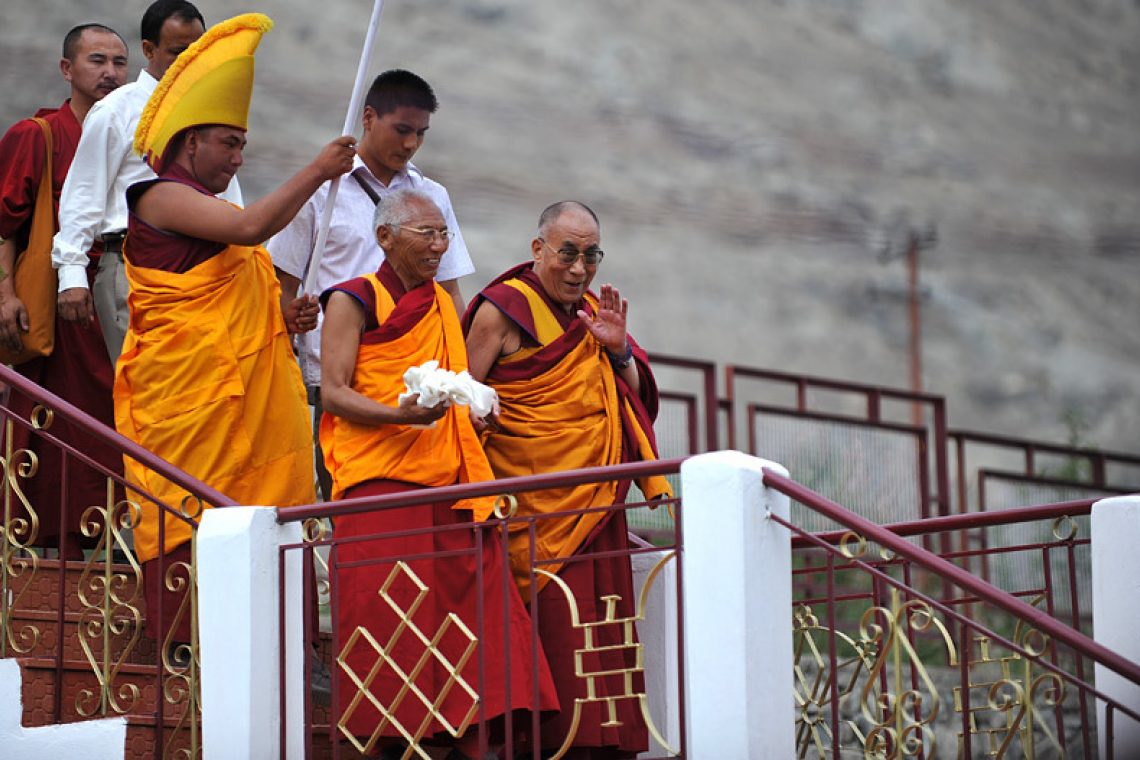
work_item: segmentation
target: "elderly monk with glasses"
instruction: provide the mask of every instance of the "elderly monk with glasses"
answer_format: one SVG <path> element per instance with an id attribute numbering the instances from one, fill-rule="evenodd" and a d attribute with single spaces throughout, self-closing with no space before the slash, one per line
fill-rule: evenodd
<path id="1" fill-rule="evenodd" d="M 484 448 L 497 478 L 511 477 L 657 458 L 652 422 L 658 410 L 658 394 L 646 355 L 626 332 L 628 303 L 614 286 L 604 283 L 596 294 L 588 289 L 603 260 L 597 215 L 581 202 L 564 201 L 548 207 L 540 217 L 537 236 L 531 242 L 532 260 L 506 271 L 475 297 L 464 319 L 471 375 L 498 391 L 502 413 L 484 431 Z M 539 632 L 558 688 L 562 711 L 541 724 L 541 746 L 547 750 L 572 745 L 571 758 L 631 757 L 648 748 L 647 730 L 633 693 L 645 692 L 639 676 L 629 690 L 621 674 L 595 678 L 591 694 L 585 673 L 628 671 L 636 666 L 636 655 L 615 625 L 595 628 L 593 646 L 604 651 L 583 655 L 582 668 L 576 669 L 576 651 L 587 647 L 582 627 L 574 628 L 570 605 L 576 605 L 580 625 L 606 619 L 607 596 L 617 595 L 616 618 L 632 617 L 636 608 L 628 555 L 540 566 L 558 577 L 559 583 L 531 567 L 531 538 L 526 524 L 520 522 L 510 539 L 510 558 L 516 582 L 526 600 L 538 595 Z M 519 516 L 541 516 L 535 523 L 535 555 L 540 561 L 622 551 L 629 547 L 625 515 L 621 510 L 557 516 L 562 513 L 623 503 L 630 483 L 609 481 L 518 494 Z M 671 496 L 670 486 L 656 476 L 637 483 L 647 499 Z M 605 697 L 613 697 L 618 720 L 609 720 Z"/>

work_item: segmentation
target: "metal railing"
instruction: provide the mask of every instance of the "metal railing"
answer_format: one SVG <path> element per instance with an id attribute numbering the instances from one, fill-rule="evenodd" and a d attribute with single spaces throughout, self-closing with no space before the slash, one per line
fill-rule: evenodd
<path id="1" fill-rule="evenodd" d="M 801 756 L 836 757 L 843 755 L 941 757 L 952 751 L 960 757 L 1094 757 L 1097 741 L 1093 702 L 1105 705 L 1109 726 L 1117 713 L 1139 721 L 1140 714 L 1101 693 L 1091 682 L 1091 664 L 1099 664 L 1140 685 L 1140 667 L 1090 639 L 1081 629 L 1091 601 L 1077 592 L 1077 550 L 1088 547 L 1088 538 L 1077 535 L 1075 520 L 1089 514 L 1092 499 L 978 515 L 949 516 L 880 527 L 789 479 L 766 470 L 764 482 L 809 509 L 829 516 L 846 530 L 815 535 L 773 514 L 772 518 L 792 531 L 797 555 L 818 554 L 815 562 L 797 561 L 795 610 L 797 699 L 801 711 L 796 733 Z M 918 536 L 1047 521 L 1055 534 L 1051 540 L 934 554 L 913 542 Z M 1040 574 L 999 588 L 961 567 L 981 556 L 1038 556 Z M 1053 554 L 1064 557 L 1064 579 L 1054 574 Z M 1109 757 L 1113 756 L 1113 736 L 1106 736 Z M 952 750 L 938 749 L 949 740 L 958 745 Z"/>
<path id="2" fill-rule="evenodd" d="M 389 494 L 278 510 L 278 521 L 306 523 L 306 541 L 281 548 L 282 568 L 289 552 L 303 552 L 307 567 L 327 552 L 329 631 L 319 635 L 312 619 L 319 604 L 311 596 L 305 600 L 307 647 L 323 646 L 325 666 L 332 672 L 331 707 L 320 708 L 307 696 L 306 757 L 353 757 L 374 752 L 383 742 L 396 743 L 404 758 L 428 758 L 432 743 L 477 733 L 480 757 L 491 748 L 516 757 L 563 757 L 571 746 L 602 730 L 643 737 L 654 758 L 684 755 L 683 727 L 683 704 L 680 618 L 652 621 L 653 629 L 671 628 L 676 650 L 647 652 L 636 632 L 649 616 L 662 614 L 652 600 L 668 593 L 680 611 L 682 538 L 676 521 L 670 542 L 656 546 L 622 540 L 565 558 L 540 558 L 535 552 L 535 534 L 546 520 L 597 514 L 615 519 L 629 510 L 650 506 L 644 503 L 600 505 L 548 515 L 513 514 L 516 495 L 549 489 L 678 473 L 680 458 Z M 516 593 L 510 565 L 495 558 L 511 543 L 510 535 L 529 537 L 530 555 L 514 573 L 529 574 L 529 589 L 545 578 L 546 586 L 529 604 L 529 651 L 539 653 L 547 640 L 546 657 L 519 662 L 510 645 L 497 647 L 484 638 L 496 611 L 482 600 L 479 589 Z M 375 529 L 347 537 L 312 527 L 327 518 L 341 526 L 346 517 L 409 508 L 429 510 L 431 505 L 480 496 L 497 497 L 496 517 L 477 527 L 469 522 L 389 532 Z M 526 719 L 507 712 L 497 724 L 486 720 L 483 697 L 486 682 L 498 681 L 513 684 L 512 669 L 528 673 L 534 685 L 529 705 L 543 704 L 538 687 L 548 659 L 563 702 L 561 715 L 531 711 Z M 425 579 L 458 561 L 476 567 L 466 578 L 477 605 L 441 607 L 452 627 L 448 632 L 419 624 L 418 605 L 430 607 L 437 589 Z M 617 586 L 595 598 L 579 598 L 584 589 L 569 574 L 622 573 L 630 566 L 641 587 L 624 590 L 619 577 L 607 576 Z M 338 588 L 361 604 L 357 591 L 363 577 L 378 596 L 374 625 L 345 612 Z M 654 681 L 659 669 L 645 666 L 653 657 L 674 657 L 679 678 L 673 685 Z M 448 672 L 437 692 L 432 693 L 421 677 L 427 661 Z M 418 548 L 368 550 L 364 558 L 350 548 L 395 540 L 413 542 Z M 459 695 L 469 702 L 457 713 L 438 708 Z M 458 627 L 467 632 L 459 647 L 442 643 Z M 448 535 L 459 531 L 476 539 L 459 547 Z M 679 511 L 680 499 L 656 503 L 656 509 Z M 502 569 L 497 577 L 484 577 L 483 563 Z M 508 653 L 505 662 L 483 656 L 489 652 Z M 386 687 L 373 686 L 386 675 L 397 680 Z"/>
<path id="3" fill-rule="evenodd" d="M 232 501 L 7 367 L 0 367 L 0 381 L 33 405 L 28 417 L 16 413 L 6 400 L 0 407 L 3 424 L 3 523 L 0 538 L 0 656 L 21 658 L 27 679 L 37 680 L 36 699 L 25 705 L 25 720 L 38 725 L 120 715 L 127 716 L 132 756 L 195 757 L 200 754 L 197 654 L 195 636 L 195 575 L 192 561 L 174 561 L 162 554 L 147 567 L 152 574 L 153 607 L 147 610 L 144 572 L 132 549 L 131 531 L 143 517 L 143 505 L 192 526 L 205 506 L 233 506 Z M 188 493 L 182 504 L 166 504 L 124 479 L 121 462 L 127 456 Z M 73 504 L 85 492 L 71 486 L 79 476 L 103 485 L 98 503 Z M 59 482 L 36 481 L 44 456 L 59 457 Z M 40 532 L 44 517 L 58 530 L 51 540 Z M 158 546 L 166 546 L 166 519 L 159 521 Z M 172 633 L 189 622 L 189 641 Z M 168 621 L 168 629 L 155 631 L 159 620 Z"/>

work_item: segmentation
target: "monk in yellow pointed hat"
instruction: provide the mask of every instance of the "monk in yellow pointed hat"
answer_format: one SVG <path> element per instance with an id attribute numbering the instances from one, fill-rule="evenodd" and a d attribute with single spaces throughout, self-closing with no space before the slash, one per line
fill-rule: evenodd
<path id="1" fill-rule="evenodd" d="M 316 325 L 316 299 L 287 299 L 284 314 L 274 267 L 261 243 L 286 225 L 320 184 L 351 169 L 355 142 L 349 135 L 330 142 L 311 163 L 276 190 L 243 210 L 215 197 L 241 165 L 253 77 L 253 52 L 272 22 L 260 13 L 236 17 L 211 28 L 173 62 L 152 95 L 137 128 L 135 146 L 159 176 L 128 189 L 129 224 L 123 251 L 131 293 L 129 330 L 117 368 L 114 390 L 116 426 L 121 433 L 243 505 L 297 505 L 315 502 L 310 426 L 302 379 L 292 353 L 289 333 L 310 330 Z M 143 519 L 134 534 L 138 557 L 149 564 L 166 554 L 165 564 L 189 560 L 190 529 L 185 521 L 167 510 L 164 532 L 160 532 L 159 507 L 144 498 Z M 186 492 L 128 458 L 124 467 L 131 482 L 166 505 L 178 508 Z M 147 571 L 148 608 L 157 603 L 159 572 Z M 174 613 L 175 603 L 164 601 L 164 612 Z M 177 640 L 190 640 L 185 625 Z"/>

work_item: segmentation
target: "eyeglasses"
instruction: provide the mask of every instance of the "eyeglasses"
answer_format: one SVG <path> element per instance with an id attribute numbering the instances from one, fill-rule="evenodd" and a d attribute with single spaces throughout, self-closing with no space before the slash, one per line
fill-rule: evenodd
<path id="1" fill-rule="evenodd" d="M 585 266 L 591 268 L 598 266 L 604 257 L 604 251 L 597 248 L 591 248 L 584 251 L 580 251 L 571 248 L 555 249 L 551 246 L 543 239 L 539 238 L 541 243 L 557 255 L 560 262 L 566 266 L 573 266 L 580 256 Z"/>
<path id="2" fill-rule="evenodd" d="M 417 228 L 401 225 L 396 225 L 400 229 L 416 233 L 427 242 L 433 243 L 438 239 L 447 242 L 455 235 L 447 229 L 423 228 Z"/>

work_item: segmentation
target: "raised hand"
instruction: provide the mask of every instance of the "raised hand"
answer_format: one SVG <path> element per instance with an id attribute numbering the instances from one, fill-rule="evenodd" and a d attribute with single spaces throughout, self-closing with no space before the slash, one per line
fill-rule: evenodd
<path id="1" fill-rule="evenodd" d="M 603 284 L 600 289 L 597 312 L 592 318 L 582 309 L 576 313 L 584 322 L 590 333 L 612 354 L 621 356 L 625 353 L 627 342 L 627 323 L 628 302 L 620 296 L 618 289 L 609 284 Z"/>
<path id="2" fill-rule="evenodd" d="M 334 140 L 324 147 L 312 163 L 324 179 L 332 179 L 346 173 L 352 169 L 355 153 L 356 138 L 350 135 L 345 135 Z"/>

